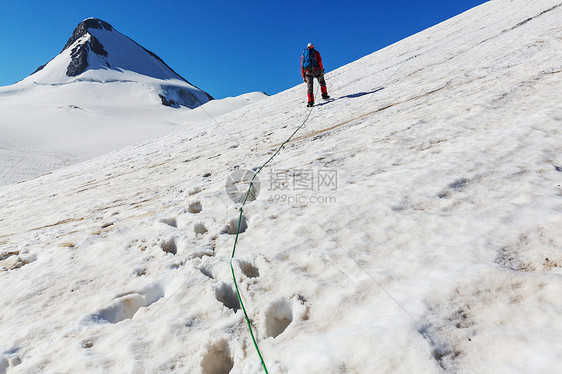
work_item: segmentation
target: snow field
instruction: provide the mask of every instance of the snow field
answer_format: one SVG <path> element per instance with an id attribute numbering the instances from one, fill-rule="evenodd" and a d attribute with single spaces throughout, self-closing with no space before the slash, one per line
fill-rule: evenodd
<path id="1" fill-rule="evenodd" d="M 39 176 L 57 169 L 107 153 L 114 150 L 187 127 L 195 127 L 215 124 L 212 118 L 267 97 L 264 93 L 251 93 L 235 97 L 211 101 L 196 109 L 176 109 L 164 107 L 151 96 L 154 92 L 141 83 L 117 83 L 76 82 L 61 86 L 44 86 L 30 88 L 19 94 L 2 96 L 0 108 L 3 118 L 0 128 L 3 134 L 0 140 L 0 184 L 13 183 Z"/>
<path id="2" fill-rule="evenodd" d="M 270 170 L 321 169 L 337 171 L 338 189 L 326 192 L 337 200 L 328 204 L 268 202 L 268 169 L 259 175 L 263 189 L 258 199 L 245 207 L 246 228 L 240 238 L 235 264 L 239 285 L 268 368 L 273 373 L 318 373 L 557 372 L 561 358 L 562 220 L 560 106 L 562 33 L 559 21 L 562 8 L 552 1 L 493 1 L 326 75 L 333 102 L 314 108 L 310 121 L 273 161 Z M 193 127 L 105 155 L 20 184 L 0 187 L 1 318 L 3 333 L 0 363 L 5 372 L 182 372 L 211 374 L 262 372 L 237 302 L 228 265 L 239 210 L 224 192 L 226 176 L 234 170 L 258 168 L 306 117 L 303 85 L 217 117 L 218 124 Z M 287 191 L 301 197 L 314 197 L 315 191 Z"/>
<path id="3" fill-rule="evenodd" d="M 12 86 L 0 87 L 0 157 L 0 185 L 18 182 L 39 176 L 65 166 L 96 157 L 114 150 L 189 126 L 202 126 L 204 122 L 212 122 L 210 116 L 217 116 L 266 97 L 264 93 L 252 93 L 210 102 L 207 94 L 184 80 L 160 60 L 127 37 L 114 30 L 110 31 L 90 28 L 89 32 L 76 40 L 40 70 Z M 68 66 L 72 61 L 72 51 L 91 39 L 93 34 L 104 46 L 108 56 L 97 55 L 87 47 L 88 69 L 78 76 L 70 77 L 66 75 Z M 174 108 L 163 107 L 161 96 L 186 106 Z M 206 108 L 188 109 L 197 107 L 206 104 Z"/>

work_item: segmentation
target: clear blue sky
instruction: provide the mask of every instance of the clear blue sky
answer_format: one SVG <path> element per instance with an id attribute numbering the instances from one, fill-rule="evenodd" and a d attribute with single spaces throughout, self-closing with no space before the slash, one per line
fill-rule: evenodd
<path id="1" fill-rule="evenodd" d="M 59 53 L 77 24 L 87 17 L 96 17 L 108 22 L 119 31 L 155 53 L 187 80 L 218 98 L 256 91 L 274 94 L 301 83 L 299 63 L 302 50 L 311 40 L 321 53 L 327 71 L 337 68 L 485 2 L 480 0 L 415 0 L 295 1 L 243 1 L 188 0 L 180 1 L 116 0 L 111 1 L 63 0 L 16 0 L 0 2 L 0 86 L 9 85 L 25 77 Z"/>

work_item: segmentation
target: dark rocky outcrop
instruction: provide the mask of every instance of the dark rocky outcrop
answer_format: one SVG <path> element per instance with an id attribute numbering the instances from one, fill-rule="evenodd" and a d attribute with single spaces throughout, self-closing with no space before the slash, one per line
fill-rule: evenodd
<path id="1" fill-rule="evenodd" d="M 108 57 L 108 53 L 107 52 L 99 41 L 98 39 L 93 36 L 91 36 L 89 43 L 90 50 L 98 55 L 106 57 Z"/>
<path id="2" fill-rule="evenodd" d="M 82 73 L 87 69 L 88 65 L 87 59 L 88 53 L 88 47 L 87 42 L 86 44 L 82 44 L 75 46 L 71 52 L 71 61 L 67 68 L 66 75 L 71 77 L 76 76 Z"/>
<path id="3" fill-rule="evenodd" d="M 104 29 L 108 31 L 112 31 L 114 30 L 112 26 L 106 22 L 95 18 L 89 18 L 80 23 L 74 31 L 72 35 L 68 40 L 61 52 L 65 50 L 71 46 L 74 42 L 86 34 L 90 28 L 97 29 Z"/>
<path id="4" fill-rule="evenodd" d="M 71 52 L 71 61 L 67 68 L 66 75 L 70 77 L 76 76 L 84 72 L 88 67 L 88 51 L 91 51 L 101 56 L 107 57 L 108 55 L 103 46 L 94 36 L 90 36 L 90 39 L 86 43 L 80 44 L 73 48 Z M 109 64 L 106 61 L 106 63 L 109 68 Z"/>
<path id="5" fill-rule="evenodd" d="M 95 18 L 89 18 L 80 23 L 74 31 L 63 49 L 63 51 L 71 46 L 82 37 L 88 34 L 90 39 L 88 41 L 73 48 L 71 52 L 71 62 L 67 68 L 66 75 L 71 77 L 76 76 L 82 73 L 87 69 L 88 65 L 87 59 L 89 50 L 96 54 L 104 57 L 108 57 L 108 54 L 99 40 L 88 32 L 89 29 L 104 29 L 108 31 L 112 31 L 114 30 L 112 26 L 106 22 Z"/>
<path id="6" fill-rule="evenodd" d="M 174 100 L 168 100 L 164 95 L 160 94 L 157 95 L 160 97 L 161 101 L 164 106 L 174 107 L 178 106 L 177 105 Z"/>

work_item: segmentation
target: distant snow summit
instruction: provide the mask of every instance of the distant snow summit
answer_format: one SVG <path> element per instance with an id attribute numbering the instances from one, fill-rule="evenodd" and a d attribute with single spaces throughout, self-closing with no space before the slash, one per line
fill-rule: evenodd
<path id="1" fill-rule="evenodd" d="M 153 87 L 153 95 L 158 95 L 163 105 L 175 107 L 185 107 L 194 108 L 207 102 L 213 100 L 212 96 L 191 84 L 172 69 L 157 55 L 141 46 L 126 36 L 117 31 L 108 23 L 96 18 L 88 18 L 81 22 L 74 31 L 68 40 L 60 54 L 46 64 L 41 66 L 30 76 L 22 81 L 36 85 L 58 85 L 82 81 L 88 81 L 105 83 L 112 82 L 139 82 Z"/>

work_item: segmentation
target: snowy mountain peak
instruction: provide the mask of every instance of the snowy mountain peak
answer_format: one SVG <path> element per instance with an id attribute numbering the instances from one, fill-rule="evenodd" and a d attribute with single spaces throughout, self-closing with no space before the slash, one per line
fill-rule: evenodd
<path id="1" fill-rule="evenodd" d="M 88 34 L 89 34 L 92 40 L 96 40 L 92 51 L 98 54 L 101 52 L 102 55 L 107 56 L 107 52 L 103 51 L 103 46 L 101 46 L 101 50 L 99 50 L 100 45 L 98 40 L 87 31 L 90 29 L 95 29 L 100 30 L 113 31 L 114 29 L 110 24 L 106 22 L 96 18 L 90 17 L 79 23 L 72 35 L 68 40 L 65 45 L 61 52 L 65 51 L 67 49 L 75 43 L 79 39 Z"/>
<path id="2" fill-rule="evenodd" d="M 22 84 L 45 85 L 62 85 L 78 82 L 115 83 L 138 83 L 150 87 L 151 95 L 163 105 L 177 107 L 183 106 L 193 108 L 213 99 L 210 95 L 191 84 L 172 69 L 157 55 L 141 46 L 128 37 L 115 30 L 108 22 L 95 18 L 87 18 L 78 25 L 66 43 L 60 54 L 46 64 L 40 67 L 29 77 L 23 80 Z"/>
<path id="3" fill-rule="evenodd" d="M 91 52 L 102 58 L 108 58 L 108 53 L 98 39 L 89 32 L 88 29 L 93 29 L 110 31 L 114 31 L 113 27 L 106 22 L 95 18 L 88 18 L 79 24 L 67 42 L 62 52 L 74 45 L 78 41 L 77 45 L 72 48 L 71 55 L 71 63 L 67 66 L 66 75 L 70 77 L 78 76 L 88 68 L 88 53 Z M 105 59 L 107 67 L 110 67 L 109 63 Z"/>
<path id="4" fill-rule="evenodd" d="M 82 37 L 87 34 L 89 29 L 94 29 L 110 31 L 114 30 L 112 26 L 108 23 L 102 20 L 96 18 L 90 17 L 81 22 L 76 28 L 63 49 L 63 51 L 70 47 L 74 42 Z"/>

